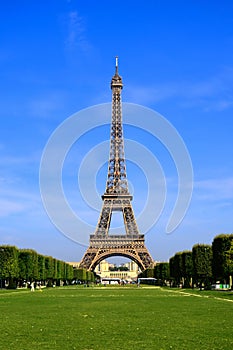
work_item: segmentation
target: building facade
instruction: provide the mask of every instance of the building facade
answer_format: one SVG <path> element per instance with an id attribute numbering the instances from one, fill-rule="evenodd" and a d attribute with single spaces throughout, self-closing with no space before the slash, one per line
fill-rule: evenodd
<path id="1" fill-rule="evenodd" d="M 137 280 L 138 272 L 139 274 L 140 270 L 138 266 L 135 262 L 131 261 L 124 264 L 121 264 L 120 267 L 121 269 L 116 270 L 116 265 L 110 263 L 106 260 L 102 260 L 95 268 L 95 272 L 101 279 L 104 278 L 116 279 L 119 278 L 119 279 L 129 283 Z"/>

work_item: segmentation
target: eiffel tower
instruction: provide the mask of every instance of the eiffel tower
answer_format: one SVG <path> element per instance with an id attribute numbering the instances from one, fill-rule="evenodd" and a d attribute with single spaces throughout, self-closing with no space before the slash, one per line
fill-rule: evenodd
<path id="1" fill-rule="evenodd" d="M 111 256 L 122 256 L 127 257 L 136 262 L 139 267 L 142 271 L 153 266 L 153 261 L 144 243 L 144 235 L 139 232 L 131 203 L 133 197 L 129 192 L 126 171 L 126 164 L 124 152 L 124 143 L 122 121 L 121 91 L 123 87 L 122 79 L 118 73 L 118 57 L 116 57 L 115 73 L 111 80 L 112 100 L 112 117 L 110 143 L 110 152 L 108 166 L 108 173 L 105 192 L 102 196 L 103 204 L 98 223 L 94 234 L 90 235 L 90 244 L 81 261 L 80 267 L 93 271 L 98 264 L 103 260 Z M 115 210 L 122 212 L 125 228 L 125 234 L 119 234 L 115 235 L 109 234 L 109 230 L 111 221 L 112 214 Z"/>

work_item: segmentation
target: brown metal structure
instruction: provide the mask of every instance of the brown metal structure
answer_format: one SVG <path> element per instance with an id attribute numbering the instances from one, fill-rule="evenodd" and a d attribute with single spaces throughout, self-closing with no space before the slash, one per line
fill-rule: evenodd
<path id="1" fill-rule="evenodd" d="M 108 166 L 108 174 L 105 193 L 102 196 L 103 204 L 98 223 L 94 234 L 90 236 L 90 243 L 88 248 L 81 261 L 80 266 L 89 270 L 94 270 L 97 265 L 104 259 L 111 256 L 124 256 L 129 258 L 137 263 L 141 270 L 148 268 L 153 266 L 153 261 L 144 243 L 144 235 L 139 233 L 132 206 L 131 204 L 132 196 L 129 192 L 126 171 L 126 165 L 124 153 L 124 144 L 122 120 L 121 91 L 123 87 L 122 79 L 118 73 L 118 57 L 116 61 L 115 73 L 111 80 L 112 98 L 112 115 L 110 145 L 110 152 Z M 125 234 L 121 235 L 113 235 L 109 234 L 109 230 L 113 211 L 118 211 L 122 212 L 125 226 Z"/>

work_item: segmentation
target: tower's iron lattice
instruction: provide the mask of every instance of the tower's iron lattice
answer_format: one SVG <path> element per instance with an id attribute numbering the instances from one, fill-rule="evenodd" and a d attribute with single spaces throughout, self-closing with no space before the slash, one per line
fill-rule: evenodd
<path id="1" fill-rule="evenodd" d="M 104 259 L 111 256 L 123 256 L 128 257 L 137 263 L 141 270 L 143 270 L 153 265 L 153 261 L 144 243 L 144 235 L 139 233 L 132 206 L 131 204 L 132 196 L 129 192 L 126 171 L 126 164 L 124 152 L 124 144 L 122 120 L 121 91 L 123 87 L 122 79 L 118 73 L 118 58 L 116 58 L 116 64 L 115 73 L 111 80 L 112 98 L 112 117 L 110 143 L 110 152 L 108 166 L 108 172 L 105 192 L 102 196 L 103 203 L 102 208 L 96 229 L 94 234 L 90 235 L 90 244 L 81 261 L 80 266 L 89 270 L 94 270 L 97 265 Z M 121 235 L 113 235 L 109 234 L 109 230 L 113 211 L 118 211 L 122 212 L 125 228 L 125 234 Z"/>

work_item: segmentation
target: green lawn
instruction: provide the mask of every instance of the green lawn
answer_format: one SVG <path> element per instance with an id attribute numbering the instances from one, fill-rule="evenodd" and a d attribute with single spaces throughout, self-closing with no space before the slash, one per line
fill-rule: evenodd
<path id="1" fill-rule="evenodd" d="M 0 291 L 0 349 L 16 349 L 20 350 L 33 349 L 61 349 L 104 350 L 127 349 L 131 350 L 152 349 L 187 349 L 233 349 L 232 325 L 233 294 L 222 292 L 194 292 L 187 290 L 162 289 L 151 287 L 117 287 L 85 288 L 81 286 L 49 289 L 34 292 L 26 291 Z"/>

